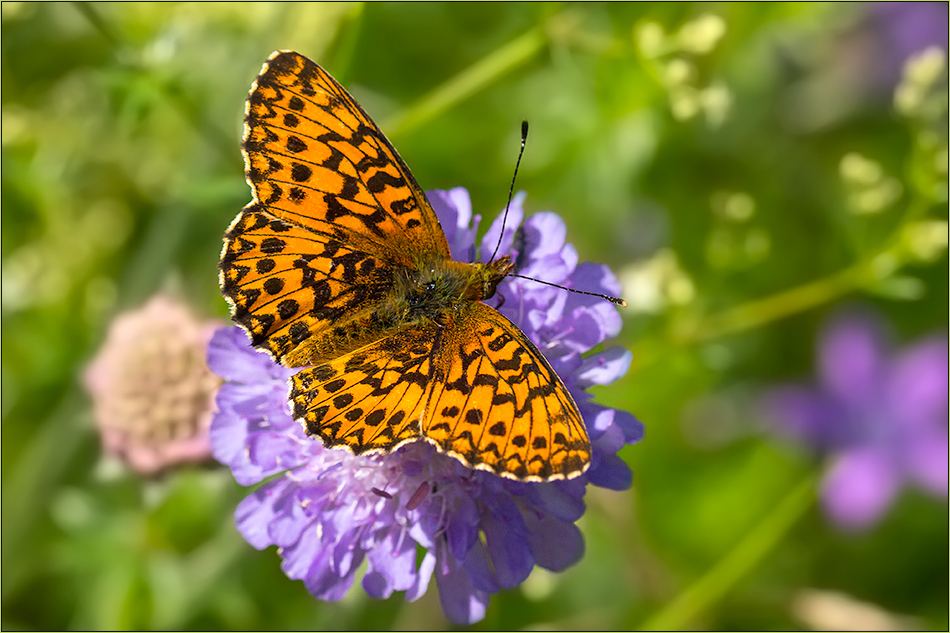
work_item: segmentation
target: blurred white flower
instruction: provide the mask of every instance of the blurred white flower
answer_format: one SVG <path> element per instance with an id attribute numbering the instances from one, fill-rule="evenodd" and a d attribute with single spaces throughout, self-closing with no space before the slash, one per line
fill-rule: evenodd
<path id="1" fill-rule="evenodd" d="M 659 313 L 671 305 L 676 306 L 688 304 L 695 297 L 695 288 L 691 279 L 680 267 L 675 253 L 669 249 L 661 249 L 651 258 L 632 263 L 620 271 L 618 276 L 631 311 L 645 313 Z"/>
<path id="2" fill-rule="evenodd" d="M 634 29 L 634 37 L 643 56 L 649 58 L 660 55 L 664 52 L 666 35 L 661 25 L 655 22 L 649 21 L 637 24 Z"/>
<path id="3" fill-rule="evenodd" d="M 694 20 L 687 22 L 682 26 L 677 34 L 677 39 L 682 50 L 696 54 L 705 54 L 710 52 L 725 34 L 726 30 L 726 23 L 720 16 L 712 14 L 705 14 Z"/>
<path id="4" fill-rule="evenodd" d="M 894 101 L 896 109 L 904 115 L 913 115 L 920 111 L 932 89 L 937 83 L 946 70 L 946 52 L 937 46 L 931 46 L 909 58 L 904 65 L 902 79 L 894 94 Z"/>
<path id="5" fill-rule="evenodd" d="M 910 224 L 905 227 L 903 236 L 909 250 L 919 260 L 925 262 L 934 262 L 948 249 L 948 222 L 943 220 L 927 220 Z"/>
<path id="6" fill-rule="evenodd" d="M 867 631 L 894 631 L 919 630 L 922 624 L 908 616 L 892 613 L 875 604 L 858 600 L 844 593 L 814 589 L 806 589 L 798 592 L 792 599 L 791 608 L 793 616 L 812 630 Z"/>
<path id="7" fill-rule="evenodd" d="M 903 192 L 903 186 L 899 180 L 886 174 L 879 163 L 856 152 L 849 152 L 843 156 L 839 164 L 839 173 L 848 191 L 848 209 L 856 215 L 865 215 L 881 212 L 900 198 Z"/>

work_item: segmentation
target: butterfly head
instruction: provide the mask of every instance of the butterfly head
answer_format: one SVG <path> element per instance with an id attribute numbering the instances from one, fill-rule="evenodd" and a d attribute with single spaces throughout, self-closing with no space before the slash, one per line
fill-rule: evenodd
<path id="1" fill-rule="evenodd" d="M 505 256 L 487 263 L 473 263 L 473 273 L 464 298 L 474 300 L 484 300 L 493 296 L 499 283 L 510 273 L 514 266 L 509 255 Z"/>

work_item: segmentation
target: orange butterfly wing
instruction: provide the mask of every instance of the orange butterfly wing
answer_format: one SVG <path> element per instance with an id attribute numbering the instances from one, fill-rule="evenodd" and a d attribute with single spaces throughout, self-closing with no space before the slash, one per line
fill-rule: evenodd
<path id="1" fill-rule="evenodd" d="M 433 347 L 438 328 L 431 326 L 408 325 L 364 347 L 299 372 L 291 377 L 291 396 L 294 417 L 303 422 L 308 434 L 320 437 L 327 447 L 344 446 L 356 454 L 392 451 L 402 443 L 421 439 L 420 420 L 431 392 L 434 364 Z"/>
<path id="2" fill-rule="evenodd" d="M 291 379 L 295 418 L 303 420 L 309 433 L 320 437 L 328 447 L 344 445 L 357 454 L 389 451 L 421 437 L 469 466 L 517 480 L 536 481 L 569 478 L 584 471 L 590 460 L 590 443 L 583 421 L 571 396 L 545 358 L 515 325 L 485 303 L 473 302 L 460 311 L 457 317 L 439 325 L 408 326 L 359 350 L 300 372 Z"/>
<path id="3" fill-rule="evenodd" d="M 542 354 L 520 329 L 493 308 L 480 302 L 474 302 L 445 334 L 438 356 L 438 377 L 428 403 L 423 428 L 424 437 L 439 448 L 474 467 L 519 480 L 536 481 L 567 478 L 580 474 L 589 466 L 591 446 L 583 420 L 570 393 Z"/>
<path id="4" fill-rule="evenodd" d="M 449 247 L 436 215 L 397 152 L 364 111 L 333 78 L 312 61 L 294 52 L 273 53 L 256 79 L 247 100 L 243 151 L 254 200 L 239 214 L 226 233 L 220 266 L 222 291 L 232 304 L 234 319 L 249 331 L 254 345 L 265 348 L 289 367 L 307 364 L 313 354 L 305 350 L 295 353 L 300 345 L 313 346 L 326 329 L 371 311 L 390 291 L 397 270 L 417 267 L 419 261 L 449 259 Z"/>

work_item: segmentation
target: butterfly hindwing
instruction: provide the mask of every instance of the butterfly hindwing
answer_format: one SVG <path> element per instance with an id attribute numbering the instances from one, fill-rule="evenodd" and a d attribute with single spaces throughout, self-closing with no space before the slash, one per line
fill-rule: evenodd
<path id="1" fill-rule="evenodd" d="M 368 346 L 296 374 L 292 379 L 293 416 L 303 422 L 309 434 L 319 436 L 327 446 L 346 446 L 355 453 L 390 451 L 404 442 L 422 438 L 470 466 L 513 479 L 532 481 L 563 479 L 583 472 L 590 460 L 590 443 L 585 427 L 571 395 L 539 351 L 516 326 L 488 305 L 473 302 L 458 318 L 439 325 L 411 325 Z"/>
<path id="2" fill-rule="evenodd" d="M 475 467 L 520 480 L 539 481 L 573 476 L 585 470 L 590 460 L 590 443 L 583 421 L 570 393 L 541 353 L 517 327 L 494 309 L 482 303 L 473 302 L 445 332 L 435 361 L 440 379 L 435 382 L 423 426 L 423 435 L 436 446 Z"/>
<path id="3" fill-rule="evenodd" d="M 301 421 L 309 434 L 319 437 L 327 447 L 345 446 L 356 454 L 390 451 L 402 443 L 420 438 L 420 423 L 432 386 L 432 354 L 435 326 L 412 325 L 400 328 L 397 332 L 364 347 L 295 374 L 291 379 L 291 398 L 295 418 Z"/>

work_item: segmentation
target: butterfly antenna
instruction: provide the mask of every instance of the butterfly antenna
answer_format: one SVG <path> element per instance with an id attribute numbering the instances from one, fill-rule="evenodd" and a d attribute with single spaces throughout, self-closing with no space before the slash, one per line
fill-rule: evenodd
<path id="1" fill-rule="evenodd" d="M 528 124 L 527 120 L 523 120 L 521 128 L 521 147 L 510 186 L 508 200 L 504 212 L 502 226 L 497 244 L 489 261 L 494 261 L 501 244 L 504 234 L 504 229 L 510 205 L 513 195 L 514 186 L 520 164 L 525 148 L 528 131 Z"/>
<path id="2" fill-rule="evenodd" d="M 512 273 L 508 273 L 506 277 L 516 277 L 565 290 L 574 293 L 598 297 L 606 300 L 616 305 L 623 307 L 627 307 L 627 302 L 621 298 L 611 296 L 603 294 L 584 291 L 566 287 L 550 282 L 540 280 L 533 278 Z"/>
<path id="3" fill-rule="evenodd" d="M 521 147 L 510 186 L 508 199 L 503 216 L 502 229 L 494 251 L 489 261 L 494 261 L 496 255 L 500 247 L 504 232 L 504 228 L 507 218 L 508 212 L 513 195 L 514 186 L 520 164 L 525 148 L 528 129 L 528 123 L 525 119 L 522 123 L 521 136 Z M 569 292 L 602 298 L 616 305 L 623 307 L 627 307 L 627 302 L 623 299 L 602 294 L 568 288 L 554 283 L 540 280 L 512 273 L 507 273 L 506 277 L 516 277 L 532 281 L 565 290 Z"/>

